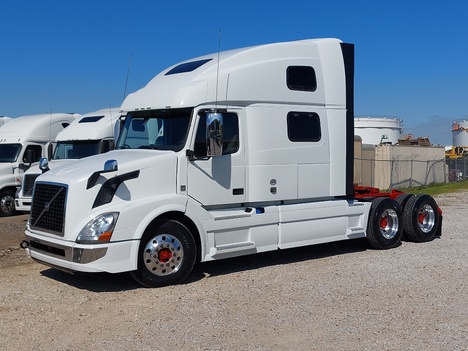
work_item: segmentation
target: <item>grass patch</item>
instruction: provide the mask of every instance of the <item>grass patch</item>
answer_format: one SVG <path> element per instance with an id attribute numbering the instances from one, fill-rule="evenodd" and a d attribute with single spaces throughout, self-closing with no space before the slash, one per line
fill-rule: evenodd
<path id="1" fill-rule="evenodd" d="M 468 191 L 468 180 L 461 180 L 463 181 L 454 182 L 439 184 L 433 184 L 425 186 L 410 188 L 398 189 L 407 193 L 420 194 L 427 194 L 432 196 L 441 194 L 450 193 L 461 191 Z"/>

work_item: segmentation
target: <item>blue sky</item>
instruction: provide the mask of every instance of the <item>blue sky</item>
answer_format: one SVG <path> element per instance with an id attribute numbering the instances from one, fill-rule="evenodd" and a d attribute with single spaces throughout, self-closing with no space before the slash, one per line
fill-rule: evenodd
<path id="1" fill-rule="evenodd" d="M 219 31 L 221 30 L 221 50 L 281 41 L 326 37 L 336 37 L 355 45 L 355 116 L 397 117 L 403 120 L 404 132 L 419 136 L 429 136 L 433 143 L 452 145 L 451 121 L 468 119 L 468 0 L 395 0 L 391 1 L 353 0 L 227 1 L 93 0 L 70 1 L 56 0 L 5 0 L 0 6 L 0 115 L 15 117 L 28 114 L 55 112 L 70 112 L 85 113 L 109 106 L 119 106 L 127 94 L 142 87 L 161 70 L 180 61 L 217 51 Z"/>

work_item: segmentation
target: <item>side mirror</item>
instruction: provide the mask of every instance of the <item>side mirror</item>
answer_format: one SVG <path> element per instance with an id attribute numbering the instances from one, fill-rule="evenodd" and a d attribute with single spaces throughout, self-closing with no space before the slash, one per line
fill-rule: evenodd
<path id="1" fill-rule="evenodd" d="M 36 162 L 35 155 L 35 154 L 34 150 L 30 149 L 27 149 L 25 154 L 24 157 L 24 163 L 26 163 L 30 164 Z"/>
<path id="2" fill-rule="evenodd" d="M 111 159 L 112 160 L 107 160 L 104 165 L 103 170 L 94 172 L 88 179 L 87 186 L 86 190 L 87 189 L 89 189 L 93 187 L 96 183 L 100 175 L 100 174 L 105 173 L 113 172 L 118 170 L 118 164 L 117 160 Z"/>
<path id="3" fill-rule="evenodd" d="M 101 173 L 104 173 L 116 171 L 118 170 L 118 165 L 117 160 L 111 159 L 112 160 L 107 160 L 104 165 L 103 172 Z"/>
<path id="4" fill-rule="evenodd" d="M 223 115 L 220 113 L 208 113 L 207 116 L 207 128 L 206 132 L 207 144 L 207 156 L 221 156 L 223 152 L 223 142 L 222 144 L 223 136 Z"/>
<path id="5" fill-rule="evenodd" d="M 42 173 L 44 173 L 48 171 L 49 171 L 48 163 L 48 159 L 46 158 L 41 158 L 39 162 L 39 168 L 41 169 Z"/>

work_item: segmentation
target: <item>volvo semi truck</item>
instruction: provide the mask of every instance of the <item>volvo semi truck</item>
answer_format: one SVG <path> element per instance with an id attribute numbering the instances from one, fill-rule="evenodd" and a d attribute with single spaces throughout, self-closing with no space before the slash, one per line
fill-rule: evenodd
<path id="1" fill-rule="evenodd" d="M 51 169 L 85 157 L 107 152 L 113 149 L 119 125 L 120 108 L 107 108 L 85 114 L 76 119 L 65 129 L 58 133 L 55 140 L 56 144 L 53 154 L 50 160 L 47 158 L 42 158 L 39 163 L 31 167 L 23 174 L 21 183 L 18 185 L 16 195 L 16 210 L 26 212 L 30 211 L 31 202 L 35 179 L 42 173 Z"/>
<path id="2" fill-rule="evenodd" d="M 115 150 L 75 162 L 48 172 L 37 178 L 23 246 L 34 260 L 70 272 L 129 272 L 143 286 L 156 287 L 179 283 L 188 277 L 196 263 L 281 249 L 366 237 L 372 248 L 387 249 L 398 246 L 403 235 L 413 241 L 428 241 L 441 234 L 442 212 L 432 197 L 353 186 L 354 106 L 354 46 L 336 39 L 311 39 L 256 46 L 216 53 L 178 63 L 159 73 L 144 87 L 128 96 L 120 107 L 127 113 Z"/>
<path id="3" fill-rule="evenodd" d="M 7 123 L 8 122 L 12 119 L 11 117 L 1 116 L 0 117 L 0 127 Z"/>
<path id="4" fill-rule="evenodd" d="M 10 120 L 0 128 L 0 216 L 8 216 L 15 213 L 15 195 L 17 186 L 20 184 L 23 174 L 26 170 L 39 161 L 41 157 L 45 157 L 50 156 L 53 148 L 53 143 L 57 134 L 69 125 L 79 115 L 67 113 L 50 113 L 46 114 L 30 115 L 14 118 Z"/>

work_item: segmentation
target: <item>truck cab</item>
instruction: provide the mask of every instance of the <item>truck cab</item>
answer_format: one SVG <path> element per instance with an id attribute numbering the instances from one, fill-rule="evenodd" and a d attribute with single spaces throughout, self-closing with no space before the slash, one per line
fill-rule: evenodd
<path id="1" fill-rule="evenodd" d="M 13 118 L 0 128 L 0 217 L 12 215 L 16 212 L 15 203 L 15 196 L 16 188 L 21 182 L 22 176 L 24 172 L 39 161 L 41 157 L 47 157 L 51 155 L 53 148 L 53 143 L 56 135 L 70 124 L 79 115 L 66 113 L 52 113 L 48 114 L 30 115 Z"/>
<path id="2" fill-rule="evenodd" d="M 0 117 L 0 127 L 7 123 L 8 122 L 12 119 L 11 117 L 1 116 Z"/>
<path id="3" fill-rule="evenodd" d="M 120 108 L 107 108 L 85 114 L 76 119 L 65 129 L 58 133 L 55 139 L 56 145 L 51 158 L 41 158 L 41 164 L 37 163 L 26 170 L 17 189 L 15 202 L 17 211 L 29 212 L 30 208 L 35 179 L 44 172 L 54 168 L 85 157 L 107 152 L 113 149 L 119 125 Z"/>

